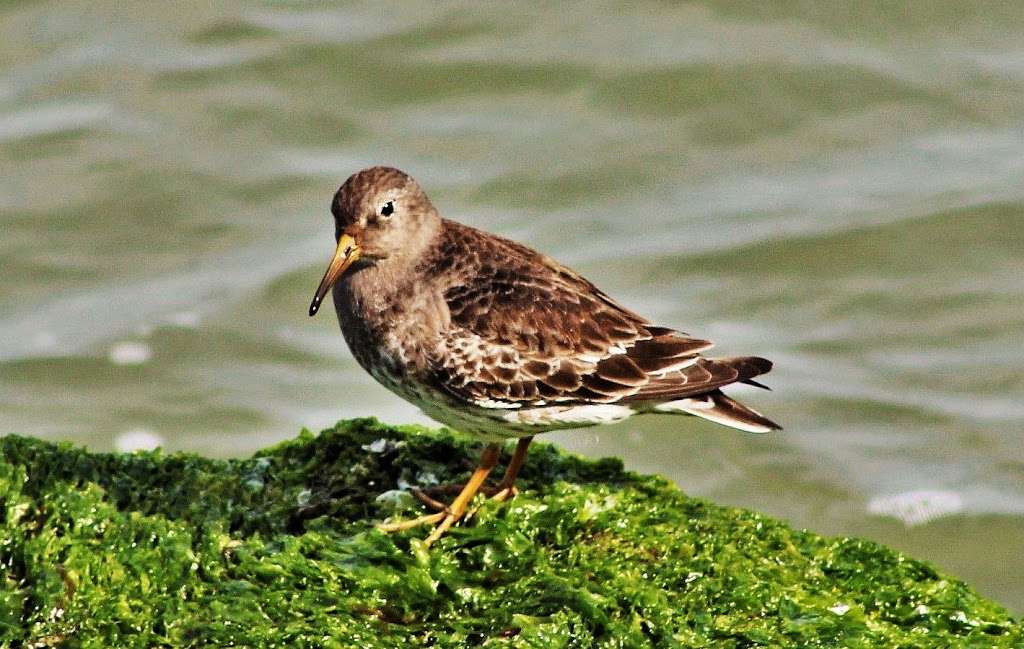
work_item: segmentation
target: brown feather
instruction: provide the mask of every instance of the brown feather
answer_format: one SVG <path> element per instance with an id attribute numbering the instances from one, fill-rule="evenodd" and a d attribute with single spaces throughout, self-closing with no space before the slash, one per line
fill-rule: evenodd
<path id="1" fill-rule="evenodd" d="M 732 383 L 759 375 L 771 369 L 771 362 L 759 357 L 734 357 L 736 358 L 699 359 L 697 363 L 680 372 L 669 374 L 652 382 L 626 400 L 630 401 L 645 401 L 664 402 L 699 395 Z"/>
<path id="2" fill-rule="evenodd" d="M 637 342 L 630 354 L 633 358 L 672 358 L 696 353 L 707 349 L 713 346 L 709 341 L 667 335 L 653 338 L 649 340 L 642 340 Z"/>
<path id="3" fill-rule="evenodd" d="M 632 358 L 643 371 L 648 374 L 662 374 L 672 369 L 679 370 L 695 360 L 696 356 L 683 356 L 677 357 L 662 358 L 658 357 Z"/>
<path id="4" fill-rule="evenodd" d="M 701 405 L 690 408 L 682 408 L 686 412 L 725 425 L 751 432 L 767 432 L 773 430 L 781 430 L 781 426 L 752 409 L 727 396 L 719 390 L 715 390 L 697 397 L 692 397 L 687 400 L 693 402 L 697 402 Z"/>
<path id="5" fill-rule="evenodd" d="M 438 412 L 459 413 L 452 419 L 463 426 L 462 412 L 476 407 L 526 410 L 533 407 L 611 403 L 638 403 L 641 409 L 671 400 L 720 394 L 717 389 L 734 381 L 755 382 L 751 379 L 770 370 L 772 363 L 757 357 L 707 359 L 700 356 L 712 343 L 652 323 L 618 304 L 581 275 L 518 243 L 443 219 L 414 180 L 398 170 L 375 166 L 352 175 L 339 189 L 332 204 L 336 237 L 344 233 L 358 239 L 363 257 L 332 287 L 334 301 L 343 333 L 357 361 L 389 388 L 413 402 L 432 401 Z M 693 407 L 733 422 L 756 416 L 730 401 L 710 396 Z M 382 201 L 395 202 L 395 216 L 383 222 Z"/>
<path id="6" fill-rule="evenodd" d="M 639 316 L 617 304 L 587 280 L 551 260 L 516 243 L 445 220 L 437 255 L 423 262 L 438 269 L 426 273 L 444 276 L 449 283 L 440 286 L 451 320 L 442 350 L 460 349 L 461 357 L 446 350 L 432 378 L 442 389 L 456 397 L 472 400 L 511 400 L 524 406 L 538 400 L 570 404 L 657 401 L 704 393 L 737 380 L 745 380 L 767 371 L 763 359 L 749 358 L 709 360 L 698 356 L 713 344 L 709 341 L 690 337 L 668 328 L 651 325 Z M 471 374 L 472 391 L 459 388 L 463 373 Z M 471 362 L 475 354 L 482 360 Z"/>
<path id="7" fill-rule="evenodd" d="M 565 392 L 569 392 L 577 389 L 582 385 L 582 381 L 578 373 L 571 367 L 569 363 L 563 362 L 559 370 L 542 379 L 542 383 Z"/>
<path id="8" fill-rule="evenodd" d="M 645 371 L 640 368 L 630 357 L 624 354 L 618 354 L 600 361 L 596 366 L 596 373 L 600 378 L 620 384 L 631 386 L 641 386 L 647 384 L 650 379 Z"/>
<path id="9" fill-rule="evenodd" d="M 638 388 L 629 386 L 606 380 L 594 374 L 583 376 L 583 383 L 586 388 L 603 395 L 621 398 L 637 392 Z"/>

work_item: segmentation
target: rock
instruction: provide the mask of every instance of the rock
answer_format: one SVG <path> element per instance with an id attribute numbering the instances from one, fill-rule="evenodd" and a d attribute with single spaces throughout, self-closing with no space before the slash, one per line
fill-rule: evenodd
<path id="1" fill-rule="evenodd" d="M 521 476 L 519 497 L 504 505 L 490 503 L 428 550 L 421 546 L 425 528 L 388 536 L 372 527 L 382 516 L 421 514 L 416 505 L 389 492 L 431 473 L 444 483 L 465 480 L 465 461 L 477 458 L 478 446 L 448 433 L 361 420 L 346 421 L 316 436 L 309 432 L 243 460 L 215 460 L 157 451 L 107 455 L 10 435 L 0 441 L 0 646 L 162 647 L 545 646 L 815 646 L 1012 647 L 1024 645 L 1024 629 L 1006 610 L 929 565 L 869 541 L 819 536 L 754 513 L 687 497 L 664 479 L 625 472 L 617 460 L 588 461 L 536 443 Z"/>

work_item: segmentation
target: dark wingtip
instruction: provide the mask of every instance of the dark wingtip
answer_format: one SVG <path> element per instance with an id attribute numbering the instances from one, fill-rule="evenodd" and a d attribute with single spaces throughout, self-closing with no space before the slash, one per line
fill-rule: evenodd
<path id="1" fill-rule="evenodd" d="M 763 389 L 768 391 L 772 391 L 772 388 L 761 383 L 753 379 L 748 379 L 740 381 L 742 383 Z"/>

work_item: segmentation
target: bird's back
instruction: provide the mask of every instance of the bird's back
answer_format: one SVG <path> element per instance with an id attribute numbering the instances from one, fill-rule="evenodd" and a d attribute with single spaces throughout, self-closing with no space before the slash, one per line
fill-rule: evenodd
<path id="1" fill-rule="evenodd" d="M 705 359 L 699 353 L 711 347 L 710 341 L 693 338 L 668 328 L 655 326 L 617 303 L 582 276 L 526 246 L 447 220 L 433 256 L 428 259 L 424 274 L 445 278 L 438 286 L 450 315 L 449 329 L 442 331 L 430 379 L 458 402 L 499 411 L 615 404 L 640 412 L 661 404 L 709 393 L 730 383 L 749 380 L 771 368 L 770 362 L 756 357 Z"/>

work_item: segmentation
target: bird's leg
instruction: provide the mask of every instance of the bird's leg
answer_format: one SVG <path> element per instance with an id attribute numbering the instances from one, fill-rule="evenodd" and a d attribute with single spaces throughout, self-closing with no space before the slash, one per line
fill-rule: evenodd
<path id="1" fill-rule="evenodd" d="M 491 488 L 492 492 L 487 494 L 493 500 L 501 503 L 517 495 L 519 490 L 514 486 L 517 475 L 525 460 L 528 448 L 534 436 L 527 436 L 519 439 L 514 453 L 498 486 Z M 479 507 L 479 505 L 466 515 L 473 516 Z"/>
<path id="2" fill-rule="evenodd" d="M 500 453 L 500 447 L 495 442 L 486 446 L 481 456 L 480 464 L 470 478 L 463 490 L 452 503 L 447 513 L 441 521 L 425 541 L 425 545 L 428 546 L 438 539 L 456 522 L 462 517 L 471 501 L 478 491 L 490 472 L 497 463 Z"/>
<path id="3" fill-rule="evenodd" d="M 434 498 L 424 490 L 416 487 L 411 487 L 409 491 L 422 504 L 427 507 L 436 511 L 445 511 L 449 508 L 445 503 Z M 465 485 L 451 485 L 454 486 L 458 486 L 459 490 L 455 493 L 461 492 Z"/>
<path id="4" fill-rule="evenodd" d="M 423 487 L 412 487 L 408 490 L 423 504 L 434 509 L 444 508 L 437 506 L 438 500 L 434 497 L 438 496 L 449 495 L 454 496 L 460 494 L 465 487 L 465 483 L 433 485 Z M 496 494 L 498 490 L 497 486 L 484 484 L 480 487 L 479 492 L 489 496 Z"/>
<path id="5" fill-rule="evenodd" d="M 498 491 L 491 497 L 501 503 L 511 497 L 514 497 L 518 492 L 514 485 L 517 476 L 525 460 L 528 449 L 534 436 L 527 436 L 519 439 L 514 453 L 508 465 L 505 473 L 501 481 L 498 486 Z"/>
<path id="6" fill-rule="evenodd" d="M 413 492 L 415 496 L 427 505 L 434 508 L 441 508 L 439 512 L 403 522 L 382 524 L 377 528 L 387 532 L 393 532 L 408 529 L 422 525 L 440 523 L 426 540 L 428 546 L 435 541 L 457 521 L 465 514 L 468 505 L 479 490 L 484 481 L 497 462 L 500 450 L 497 444 L 489 444 L 483 451 L 479 464 L 469 480 L 451 505 L 446 506 L 422 492 Z"/>
<path id="7" fill-rule="evenodd" d="M 445 517 L 446 513 L 443 511 L 432 514 L 423 516 L 411 520 L 394 523 L 384 523 L 377 525 L 378 529 L 384 532 L 389 533 L 395 532 L 416 527 L 423 525 L 436 523 L 440 521 Z"/>
<path id="8" fill-rule="evenodd" d="M 515 496 L 518 492 L 514 485 L 519 471 L 525 460 L 528 448 L 534 436 L 530 436 L 519 439 L 516 449 L 508 465 L 505 473 L 500 483 L 496 486 L 481 485 L 478 491 L 500 502 Z M 446 493 L 459 494 L 465 488 L 465 484 L 453 484 L 449 485 L 439 485 L 422 489 L 414 487 L 409 491 L 425 506 L 436 511 L 446 511 L 448 506 L 432 496 Z"/>

